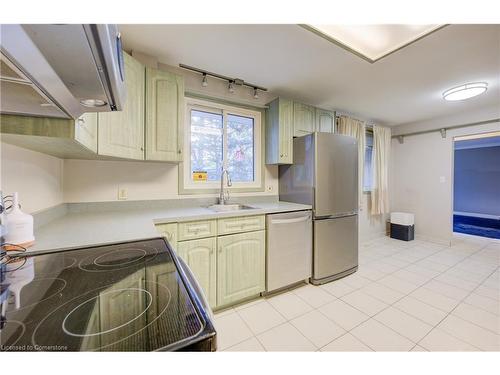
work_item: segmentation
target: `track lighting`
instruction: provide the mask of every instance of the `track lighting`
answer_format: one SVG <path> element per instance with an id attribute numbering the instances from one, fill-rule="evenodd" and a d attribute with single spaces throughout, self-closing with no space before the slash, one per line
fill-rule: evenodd
<path id="1" fill-rule="evenodd" d="M 265 92 L 267 91 L 267 88 L 261 87 L 257 85 L 244 81 L 243 79 L 226 76 L 212 72 L 186 65 L 182 64 L 179 64 L 179 67 L 198 73 L 202 75 L 201 87 L 208 87 L 208 76 L 222 80 L 228 81 L 228 90 L 231 94 L 235 92 L 235 86 L 243 86 L 253 89 L 253 95 L 254 99 L 259 99 L 259 90 Z"/>

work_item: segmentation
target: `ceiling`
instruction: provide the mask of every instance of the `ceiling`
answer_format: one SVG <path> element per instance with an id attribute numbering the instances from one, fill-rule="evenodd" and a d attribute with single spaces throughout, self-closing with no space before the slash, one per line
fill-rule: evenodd
<path id="1" fill-rule="evenodd" d="M 297 25 L 120 25 L 125 49 L 138 51 L 157 57 L 160 62 L 175 66 L 181 63 L 228 76 L 237 77 L 267 88 L 273 93 L 327 109 L 335 109 L 374 122 L 391 126 L 419 121 L 498 104 L 500 100 L 500 25 L 449 25 L 374 63 L 369 62 Z M 457 85 L 475 81 L 486 81 L 489 85 L 488 91 L 484 94 L 466 101 L 448 102 L 442 99 L 442 91 Z"/>

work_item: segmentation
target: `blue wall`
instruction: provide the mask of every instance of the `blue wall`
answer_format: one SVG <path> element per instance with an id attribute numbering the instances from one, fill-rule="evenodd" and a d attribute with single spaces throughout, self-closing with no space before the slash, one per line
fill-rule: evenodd
<path id="1" fill-rule="evenodd" d="M 454 162 L 454 211 L 468 212 L 495 215 L 500 216 L 500 146 L 463 149 L 455 149 Z"/>

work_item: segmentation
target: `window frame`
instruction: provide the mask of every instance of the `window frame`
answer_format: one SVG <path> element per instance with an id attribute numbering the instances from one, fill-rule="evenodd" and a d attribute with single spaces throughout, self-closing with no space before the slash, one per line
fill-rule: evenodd
<path id="1" fill-rule="evenodd" d="M 264 191 L 264 178 L 262 137 L 263 133 L 262 124 L 263 115 L 261 110 L 256 109 L 254 110 L 233 105 L 224 104 L 214 101 L 205 100 L 194 98 L 185 98 L 184 145 L 184 150 L 185 160 L 179 164 L 179 194 L 205 194 L 218 193 L 220 189 L 220 180 L 201 182 L 196 182 L 192 180 L 191 163 L 191 110 L 196 110 L 218 114 L 222 114 L 223 118 L 223 165 L 227 168 L 227 116 L 230 114 L 238 116 L 253 118 L 254 126 L 254 181 L 250 182 L 240 182 L 234 181 L 231 187 L 227 188 L 232 192 L 259 192 Z"/>
<path id="2" fill-rule="evenodd" d="M 371 194 L 372 190 L 372 186 L 367 187 L 365 185 L 366 167 L 365 162 L 367 149 L 369 148 L 367 140 L 369 135 L 370 136 L 372 137 L 371 156 L 371 160 L 373 160 L 373 130 L 369 128 L 366 128 L 365 133 L 365 148 L 363 156 L 364 157 L 363 162 L 363 178 L 362 185 L 363 183 L 362 190 L 363 194 Z M 372 171 L 371 176 L 373 180 L 373 162 L 372 162 L 369 167 Z M 373 181 L 370 181 L 372 185 Z"/>

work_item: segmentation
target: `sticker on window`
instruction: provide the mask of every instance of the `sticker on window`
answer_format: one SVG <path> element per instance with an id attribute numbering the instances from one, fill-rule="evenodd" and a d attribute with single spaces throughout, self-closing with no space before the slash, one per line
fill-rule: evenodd
<path id="1" fill-rule="evenodd" d="M 193 171 L 192 178 L 193 176 L 193 181 L 207 181 L 207 177 L 208 175 L 207 171 Z"/>

